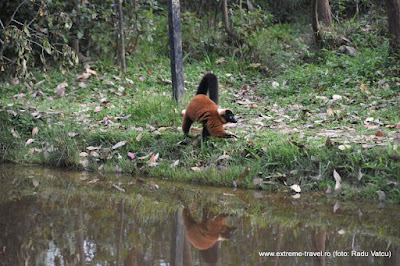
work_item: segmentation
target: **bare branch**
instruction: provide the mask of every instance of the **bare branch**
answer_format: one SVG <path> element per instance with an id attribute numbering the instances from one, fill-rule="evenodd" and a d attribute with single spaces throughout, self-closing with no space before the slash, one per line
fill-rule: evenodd
<path id="1" fill-rule="evenodd" d="M 40 10 L 39 8 L 35 16 L 27 25 L 28 27 L 35 21 L 39 14 Z"/>
<path id="2" fill-rule="evenodd" d="M 31 42 L 37 45 L 43 49 L 44 49 L 44 46 L 37 42 L 29 39 L 27 41 Z M 51 48 L 58 53 L 62 55 L 62 52 L 58 50 L 53 46 L 51 44 Z"/>
<path id="3" fill-rule="evenodd" d="M 1 19 L 0 18 L 0 23 L 2 28 L 5 29 L 5 27 Z"/>
<path id="4" fill-rule="evenodd" d="M 2 59 L 6 59 L 8 61 L 12 63 L 14 61 L 8 58 L 3 55 L 1 57 Z"/>
<path id="5" fill-rule="evenodd" d="M 27 0 L 25 0 L 19 4 L 12 15 L 10 20 L 8 24 L 7 23 L 7 27 L 11 22 L 12 20 L 13 22 L 14 17 L 18 11 L 21 6 L 27 2 Z"/>
<path id="6" fill-rule="evenodd" d="M 43 34 L 43 33 L 31 28 L 31 27 L 28 26 L 28 28 L 30 31 L 35 33 L 39 35 L 37 36 L 39 39 L 40 34 L 42 36 L 45 36 L 45 34 Z M 12 21 L 17 24 L 23 26 L 24 26 L 24 24 L 14 19 Z"/>

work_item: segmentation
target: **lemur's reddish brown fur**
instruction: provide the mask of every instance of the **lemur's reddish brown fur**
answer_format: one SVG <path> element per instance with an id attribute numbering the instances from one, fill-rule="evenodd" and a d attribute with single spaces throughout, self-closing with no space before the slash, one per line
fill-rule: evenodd
<path id="1" fill-rule="evenodd" d="M 183 132 L 187 135 L 193 122 L 199 122 L 203 124 L 203 138 L 204 138 L 210 135 L 216 137 L 226 137 L 224 138 L 234 137 L 235 135 L 227 133 L 223 128 L 223 124 L 230 122 L 236 123 L 237 122 L 232 112 L 228 109 L 219 109 L 218 102 L 218 83 L 217 78 L 214 74 L 208 73 L 203 78 L 198 88 L 197 95 L 192 98 L 183 114 L 184 116 L 182 126 Z M 210 98 L 206 96 L 208 90 Z"/>
<path id="2" fill-rule="evenodd" d="M 188 208 L 184 208 L 183 213 L 183 218 L 185 231 L 188 238 L 191 243 L 195 247 L 200 250 L 206 250 L 214 246 L 217 242 L 229 239 L 231 235 L 236 228 L 226 225 L 227 216 L 222 214 L 217 216 L 213 219 L 206 219 L 203 216 L 203 220 L 201 223 L 197 223 L 192 216 Z"/>

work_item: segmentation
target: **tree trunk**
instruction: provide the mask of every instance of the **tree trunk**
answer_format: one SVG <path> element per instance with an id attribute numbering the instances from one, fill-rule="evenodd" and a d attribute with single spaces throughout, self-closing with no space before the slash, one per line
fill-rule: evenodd
<path id="1" fill-rule="evenodd" d="M 311 14 L 312 22 L 312 27 L 314 34 L 316 42 L 318 43 L 322 40 L 321 39 L 319 28 L 318 16 L 317 9 L 317 0 L 312 0 L 312 10 Z"/>
<path id="2" fill-rule="evenodd" d="M 331 9 L 328 0 L 317 0 L 317 5 L 318 21 L 323 24 L 327 27 L 332 27 L 332 22 Z"/>
<path id="3" fill-rule="evenodd" d="M 182 43 L 181 31 L 180 10 L 180 5 L 179 0 L 168 0 L 168 15 L 169 37 L 170 53 L 171 69 L 173 98 L 179 105 L 183 104 L 184 94 L 184 87 L 183 66 Z"/>
<path id="4" fill-rule="evenodd" d="M 223 20 L 225 29 L 228 34 L 232 33 L 231 32 L 230 26 L 229 24 L 229 20 L 227 4 L 227 0 L 223 0 L 222 4 L 223 14 Z"/>
<path id="5" fill-rule="evenodd" d="M 121 70 L 125 75 L 126 71 L 126 65 L 125 52 L 124 33 L 123 13 L 122 10 L 122 1 L 124 0 L 116 0 L 118 5 L 119 19 L 119 54 L 121 65 Z"/>
<path id="6" fill-rule="evenodd" d="M 391 48 L 394 52 L 399 53 L 400 51 L 400 0 L 386 0 L 387 9 L 388 17 L 388 22 L 390 41 Z"/>
<path id="7" fill-rule="evenodd" d="M 228 34 L 234 41 L 238 41 L 239 39 L 238 35 L 233 31 L 231 30 L 229 22 L 229 17 L 228 13 L 227 0 L 222 0 L 222 7 L 223 17 L 223 21 L 225 29 L 225 30 Z"/>
<path id="8" fill-rule="evenodd" d="M 332 19 L 330 6 L 328 0 L 312 0 L 312 15 L 311 13 L 312 21 L 312 26 L 315 38 L 318 44 L 321 40 L 321 29 L 320 25 L 322 24 L 326 27 L 332 27 Z"/>
<path id="9" fill-rule="evenodd" d="M 80 14 L 80 10 L 79 1 L 76 1 L 75 4 L 75 8 L 77 16 L 76 19 L 76 23 L 78 26 L 79 28 Z M 78 36 L 76 36 L 74 42 L 73 47 L 76 54 L 76 56 L 80 57 L 79 56 L 79 41 Z"/>

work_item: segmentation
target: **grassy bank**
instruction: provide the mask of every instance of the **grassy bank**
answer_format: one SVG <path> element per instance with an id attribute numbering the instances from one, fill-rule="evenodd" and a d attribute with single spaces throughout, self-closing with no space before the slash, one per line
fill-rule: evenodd
<path id="1" fill-rule="evenodd" d="M 199 60 L 186 56 L 184 65 L 186 93 L 185 104 L 193 97 L 198 83 L 205 72 L 212 71 L 220 78 L 220 105 L 233 109 L 239 121 L 236 125 L 227 125 L 227 129 L 237 135 L 239 139 L 212 139 L 204 143 L 196 139 L 185 141 L 180 127 L 181 121 L 180 112 L 185 106 L 178 106 L 172 101 L 168 58 L 161 55 L 156 48 L 144 45 L 136 56 L 128 58 L 127 75 L 121 76 L 114 62 L 103 60 L 91 65 L 91 71 L 80 68 L 65 74 L 55 70 L 37 73 L 31 81 L 9 80 L 1 83 L 0 122 L 0 160 L 18 163 L 31 163 L 102 172 L 122 172 L 201 184 L 247 188 L 260 188 L 268 190 L 291 190 L 290 185 L 299 184 L 302 191 L 326 190 L 346 198 L 361 197 L 400 202 L 400 145 L 399 141 L 400 119 L 399 64 L 388 53 L 388 40 L 377 34 L 379 27 L 363 31 L 365 24 L 351 25 L 356 29 L 347 36 L 357 48 L 355 56 L 341 51 L 337 48 L 316 50 L 306 41 L 310 36 L 308 27 L 276 25 L 258 35 L 273 61 L 268 65 L 260 54 L 257 61 L 211 53 Z M 200 135 L 200 128 L 198 124 L 190 135 Z M 276 43 L 283 38 L 287 44 Z M 338 174 L 342 181 L 336 181 Z"/>

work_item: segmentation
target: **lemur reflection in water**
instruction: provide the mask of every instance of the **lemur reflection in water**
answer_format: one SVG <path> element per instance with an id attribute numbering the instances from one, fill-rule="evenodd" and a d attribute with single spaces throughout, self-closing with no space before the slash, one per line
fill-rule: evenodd
<path id="1" fill-rule="evenodd" d="M 192 216 L 189 209 L 186 206 L 183 210 L 183 216 L 185 232 L 187 237 L 192 245 L 199 250 L 202 257 L 206 263 L 217 263 L 220 256 L 219 251 L 220 247 L 219 242 L 230 238 L 232 233 L 236 230 L 236 227 L 231 227 L 226 224 L 227 215 L 223 214 L 220 214 L 211 218 L 207 218 L 207 212 L 203 210 L 203 215 L 201 223 L 197 223 Z"/>

